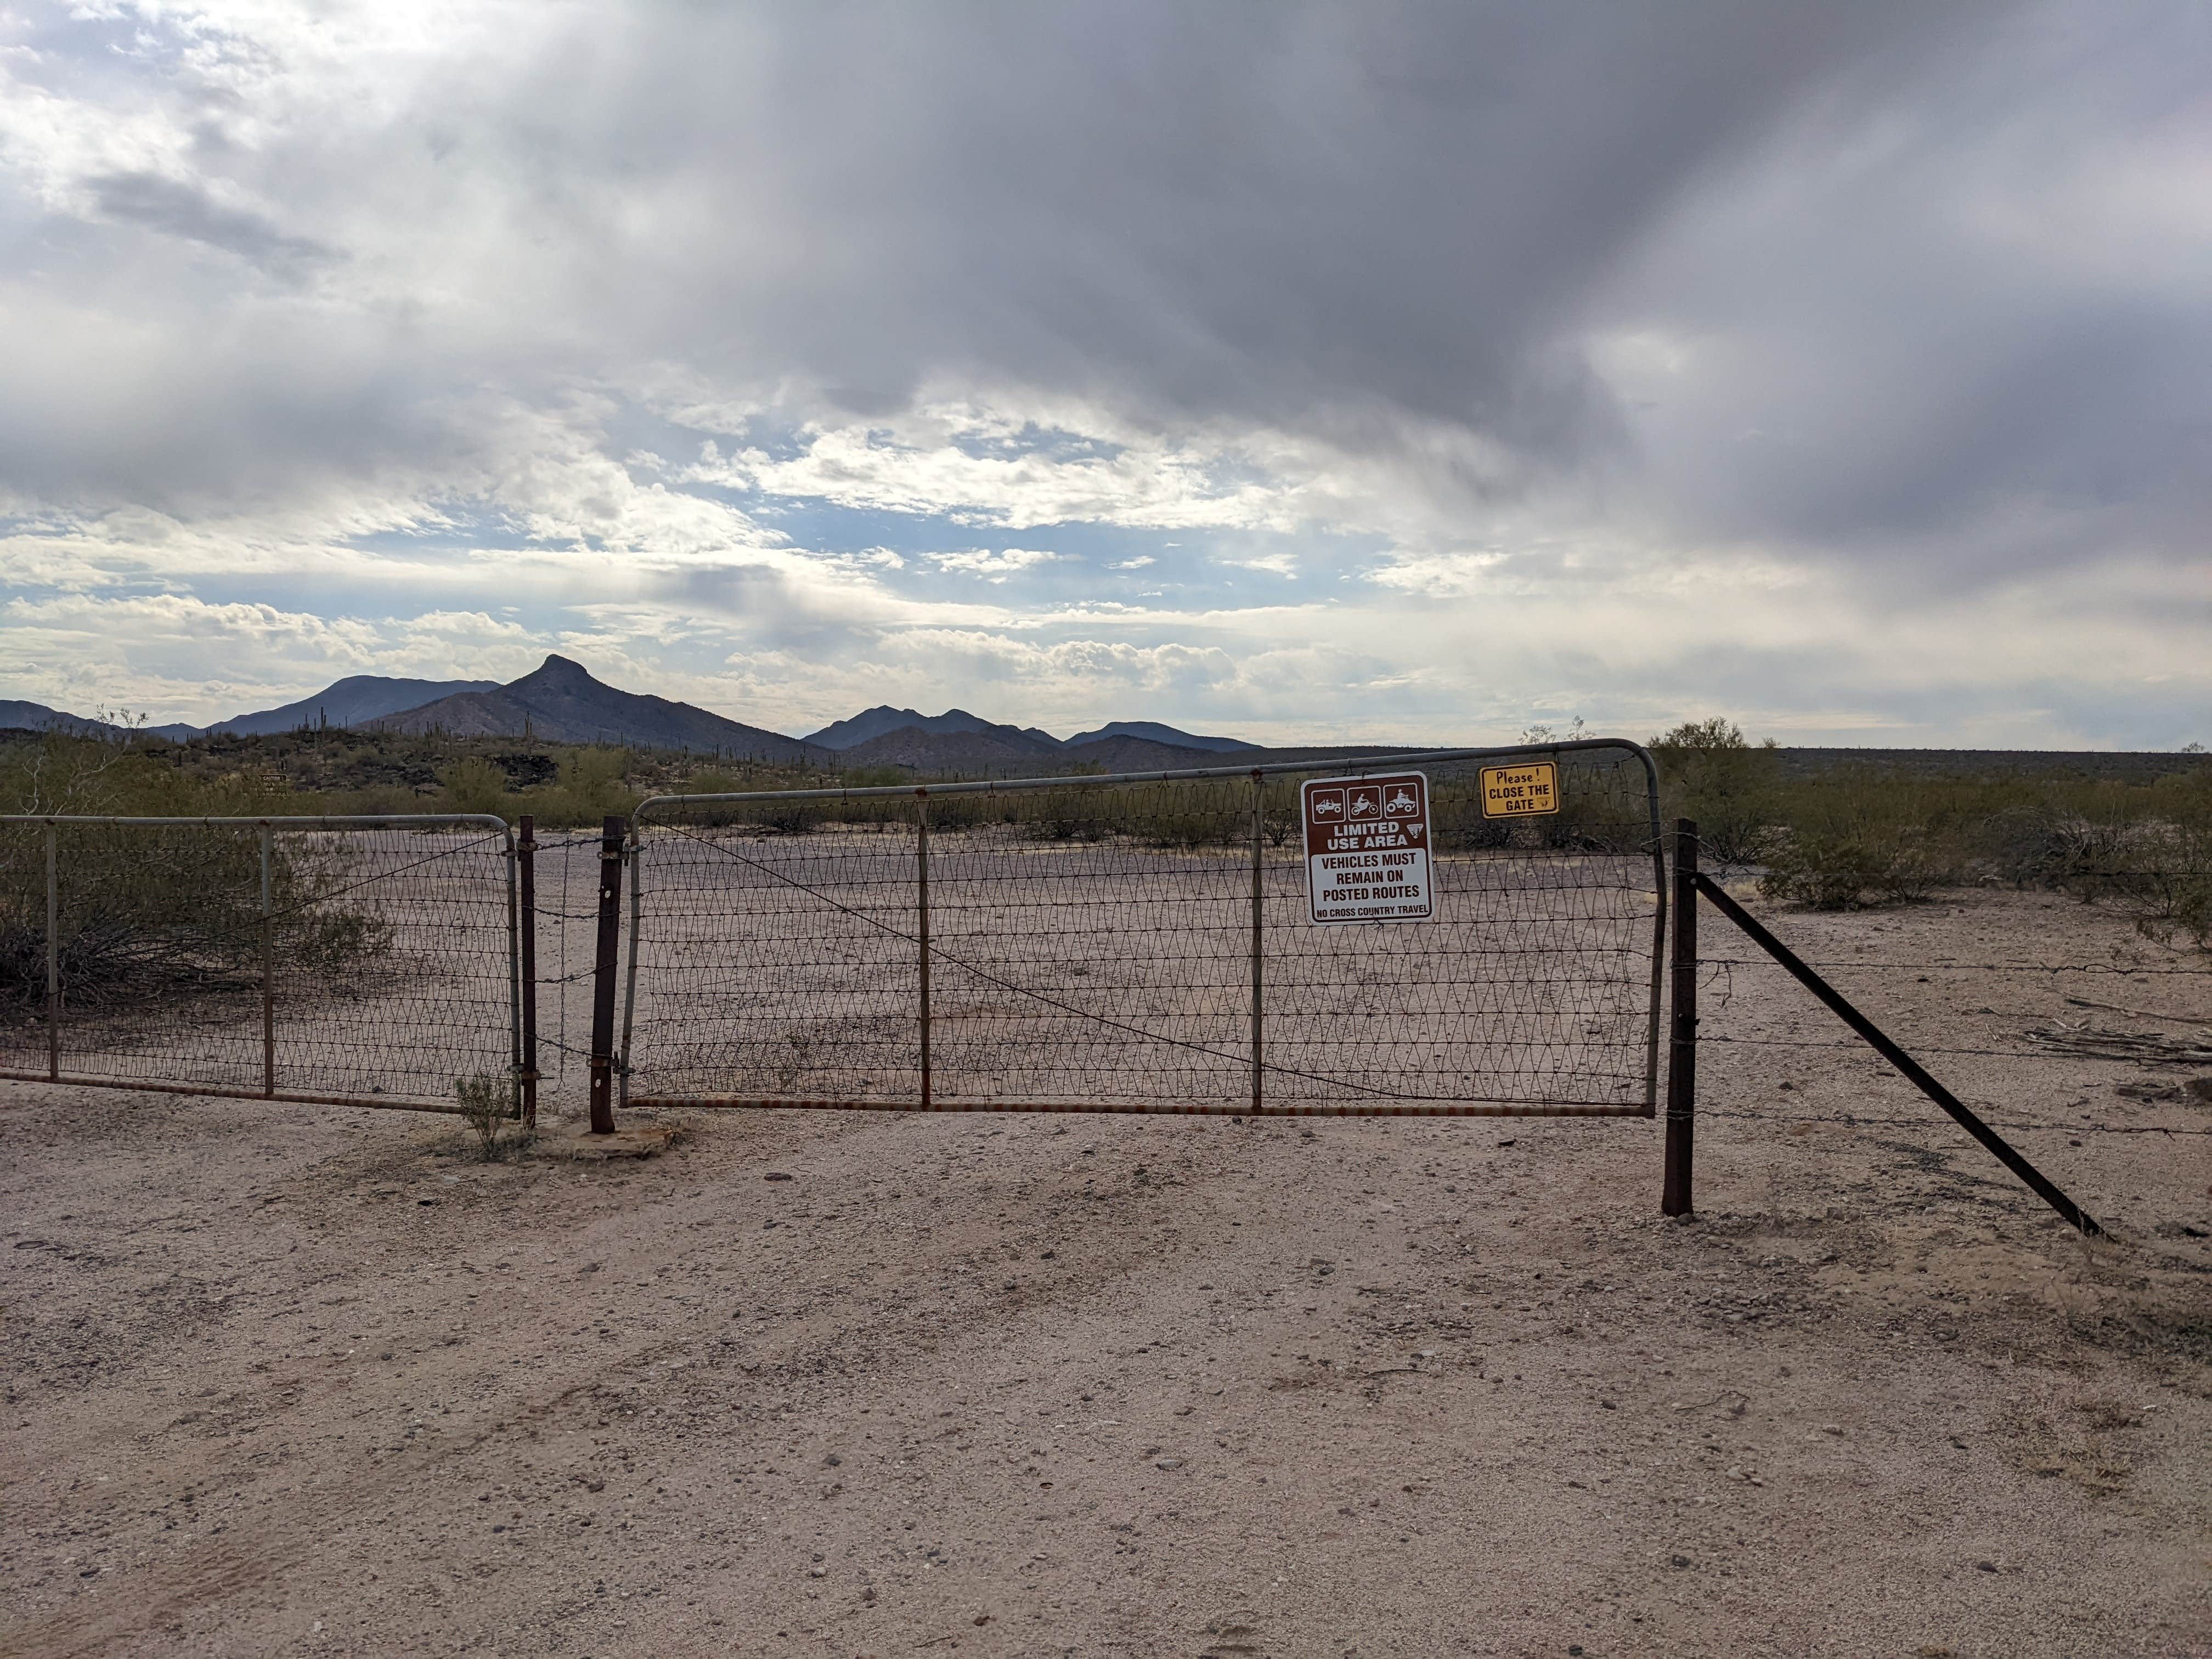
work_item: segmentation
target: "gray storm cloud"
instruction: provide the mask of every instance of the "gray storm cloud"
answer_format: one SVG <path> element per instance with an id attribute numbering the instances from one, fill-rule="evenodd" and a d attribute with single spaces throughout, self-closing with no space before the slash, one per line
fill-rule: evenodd
<path id="1" fill-rule="evenodd" d="M 1685 388 L 1699 423 L 1810 423 L 1819 473 L 1799 483 L 1703 491 L 1757 528 L 1851 533 L 1856 498 L 1869 528 L 1937 520 L 2021 471 L 2069 489 L 2175 484 L 2204 343 L 2197 296 L 2155 270 L 2092 276 L 1975 235 L 1978 216 L 2020 212 L 2027 180 L 1959 159 L 1979 143 L 2051 150 L 2069 176 L 2177 114 L 2174 49 L 2203 57 L 2202 13 L 2079 9 L 2094 106 L 2048 108 L 2049 81 L 2007 88 L 2005 69 L 2048 68 L 2063 15 L 1958 6 L 1710 4 L 1620 7 L 652 7 L 516 14 L 517 28 L 423 61 L 386 52 L 325 66 L 279 41 L 275 76 L 232 76 L 158 57 L 105 96 L 166 100 L 191 143 L 172 173 L 105 168 L 55 182 L 96 229 L 70 226 L 64 260 L 99 268 L 97 298 L 185 337 L 219 419 L 386 448 L 461 386 L 539 374 L 613 375 L 647 355 L 745 387 L 793 381 L 862 414 L 901 407 L 924 380 L 945 375 L 1092 398 L 1142 422 L 1234 422 L 1319 432 L 1356 450 L 1388 449 L 1412 422 L 1468 431 L 1536 471 L 1620 455 L 1637 429 L 1586 349 L 1593 329 L 1646 325 L 1752 335 Z M 312 386 L 331 311 L 343 372 L 307 399 L 268 361 L 236 385 L 222 363 L 274 339 Z M 328 80 L 354 81 L 379 121 L 311 104 Z M 1924 412 L 1944 434 L 1889 453 Z M 1963 87 L 1977 94 L 1978 128 L 1946 106 Z M 1887 141 L 1896 150 L 1852 168 L 1839 157 Z M 1764 212 L 1729 211 L 1732 188 L 1756 192 Z"/>

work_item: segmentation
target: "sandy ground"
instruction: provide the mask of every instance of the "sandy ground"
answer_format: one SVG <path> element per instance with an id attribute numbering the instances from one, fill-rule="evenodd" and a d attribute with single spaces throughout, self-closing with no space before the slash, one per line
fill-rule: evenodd
<path id="1" fill-rule="evenodd" d="M 2128 1132 L 2212 1127 L 2178 1070 L 2069 1059 L 1950 1058 L 1937 1065 L 2120 1237 L 2085 1245 L 1959 1132 L 1857 1052 L 1752 1044 L 1708 1048 L 1695 1221 L 1660 1219 L 1655 1122 L 697 1115 L 673 1152 L 643 1163 L 480 1162 L 457 1126 L 377 1114 L 0 1085 L 0 1355 L 5 1364 L 0 1651 L 26 1654 L 1455 1654 L 2189 1655 L 2212 1647 L 2212 1139 Z M 1979 896 L 1884 917 L 1782 917 L 1810 953 L 1869 962 L 2148 960 L 2119 922 L 2031 899 Z M 2205 1018 L 2209 981 L 1866 970 L 1851 983 L 1913 1041 L 2015 1050 L 2071 994 Z M 1834 1041 L 1778 975 L 1744 967 L 1708 989 L 1709 1035 Z"/>

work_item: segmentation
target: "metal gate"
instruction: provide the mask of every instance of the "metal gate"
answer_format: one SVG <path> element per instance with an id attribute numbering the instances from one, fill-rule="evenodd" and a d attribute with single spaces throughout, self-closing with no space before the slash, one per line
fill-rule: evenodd
<path id="1" fill-rule="evenodd" d="M 514 840 L 506 823 L 489 815 L 416 815 L 349 817 L 161 818 L 15 816 L 0 817 L 0 1078 L 183 1093 L 436 1111 L 456 1111 L 455 1081 L 475 1075 L 517 1079 L 524 1073 Z"/>
<path id="2" fill-rule="evenodd" d="M 1534 747 L 1450 750 L 1179 771 L 857 789 L 653 797 L 637 812 L 620 1075 L 629 1105 L 1231 1114 L 1650 1115 L 1654 1109 L 1666 892 L 1653 762 L 1636 744 L 1605 739 Z M 1319 887 L 1357 879 L 1313 854 L 1314 811 L 1412 811 L 1423 788 L 1425 836 L 1424 914 L 1370 921 L 1391 904 L 1328 903 L 1415 887 Z"/>

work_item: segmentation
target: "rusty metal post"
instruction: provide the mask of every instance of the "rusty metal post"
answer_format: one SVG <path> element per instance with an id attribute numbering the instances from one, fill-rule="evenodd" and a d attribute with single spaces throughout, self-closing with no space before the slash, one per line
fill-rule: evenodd
<path id="1" fill-rule="evenodd" d="M 1672 1023 L 1666 1115 L 1662 1214 L 1685 1216 L 1693 1212 L 1693 1152 L 1696 1068 L 1698 949 L 1697 939 L 1698 840 L 1695 821 L 1678 818 L 1675 824 L 1673 888 Z"/>
<path id="2" fill-rule="evenodd" d="M 526 814 L 519 819 L 520 837 L 516 846 L 517 871 L 520 892 L 519 938 L 519 987 L 520 1031 L 518 1077 L 521 1116 L 526 1128 L 534 1131 L 537 1121 L 538 1094 L 536 918 L 534 868 L 534 817 Z"/>
<path id="3" fill-rule="evenodd" d="M 265 822 L 259 828 L 260 910 L 261 914 L 263 1097 L 273 1098 L 276 1089 L 274 1020 L 275 957 L 273 932 L 272 830 Z"/>
<path id="4" fill-rule="evenodd" d="M 1250 1032 L 1250 1112 L 1255 1117 L 1263 1111 L 1263 874 L 1265 813 L 1265 785 L 1263 774 L 1256 768 L 1253 772 L 1254 799 L 1251 838 L 1251 924 L 1250 947 L 1251 994 Z"/>
<path id="5" fill-rule="evenodd" d="M 604 817 L 599 867 L 591 1050 L 588 1062 L 590 1132 L 595 1134 L 612 1133 L 614 1127 L 611 1101 L 615 1006 L 620 940 L 623 847 L 627 826 L 623 816 L 610 814 Z"/>
<path id="6" fill-rule="evenodd" d="M 61 979 L 60 975 L 58 827 L 49 823 L 45 832 L 46 921 L 46 929 L 47 1041 L 50 1079 L 58 1080 L 60 1073 Z"/>
<path id="7" fill-rule="evenodd" d="M 927 787 L 916 788 L 919 979 L 920 1104 L 923 1110 L 933 1109 L 930 912 L 928 882 L 928 802 Z"/>

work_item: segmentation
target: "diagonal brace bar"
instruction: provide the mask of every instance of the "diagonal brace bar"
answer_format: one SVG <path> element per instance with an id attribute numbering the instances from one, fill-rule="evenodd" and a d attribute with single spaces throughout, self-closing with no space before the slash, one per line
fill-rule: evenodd
<path id="1" fill-rule="evenodd" d="M 2106 1231 L 2006 1141 L 1871 1022 L 1827 981 L 1799 958 L 1706 874 L 1695 872 L 1696 889 L 1928 1097 L 1940 1106 L 2059 1215 L 2087 1236 L 2100 1236 Z"/>

